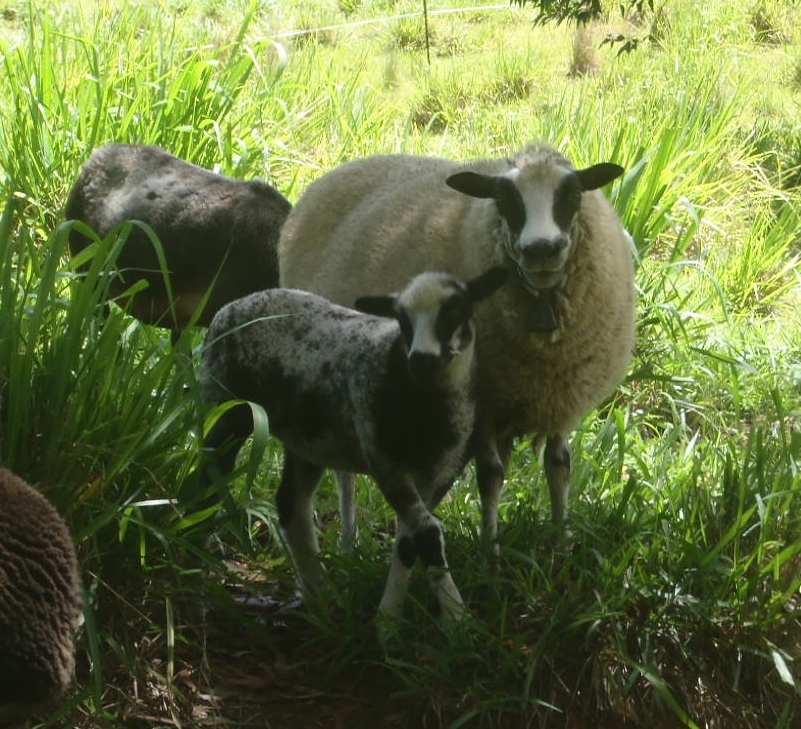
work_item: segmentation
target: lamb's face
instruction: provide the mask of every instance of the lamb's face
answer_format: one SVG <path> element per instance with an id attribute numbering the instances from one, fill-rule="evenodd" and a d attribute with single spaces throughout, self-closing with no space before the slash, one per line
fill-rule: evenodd
<path id="1" fill-rule="evenodd" d="M 506 269 L 495 268 L 466 283 L 449 274 L 428 272 L 418 275 L 401 293 L 382 297 L 363 297 L 356 301 L 356 308 L 364 312 L 397 319 L 407 354 L 409 373 L 412 380 L 419 384 L 434 383 L 451 374 L 459 355 L 471 354 L 475 333 L 473 318 L 473 304 L 494 292 L 507 279 Z"/>
<path id="2" fill-rule="evenodd" d="M 409 286 L 399 295 L 397 303 L 397 316 L 408 357 L 409 372 L 412 380 L 421 384 L 436 380 L 454 359 L 472 345 L 475 333 L 472 317 L 472 303 L 463 284 L 453 277 L 437 274 L 425 274 L 415 278 Z"/>
<path id="3" fill-rule="evenodd" d="M 583 170 L 575 170 L 549 157 L 536 162 L 524 164 L 498 176 L 483 175 L 473 172 L 458 173 L 448 178 L 447 184 L 457 190 L 474 197 L 493 198 L 508 234 L 508 252 L 528 288 L 546 291 L 562 282 L 566 265 L 572 252 L 574 224 L 581 206 L 583 193 L 601 187 L 623 173 L 622 167 L 605 162 Z"/>

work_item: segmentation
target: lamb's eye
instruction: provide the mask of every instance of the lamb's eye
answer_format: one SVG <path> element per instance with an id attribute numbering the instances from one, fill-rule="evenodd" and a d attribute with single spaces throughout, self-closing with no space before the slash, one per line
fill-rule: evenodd
<path id="1" fill-rule="evenodd" d="M 437 330 L 441 340 L 447 339 L 469 318 L 470 314 L 469 306 L 463 299 L 457 298 L 453 298 L 446 302 L 443 306 L 437 319 Z"/>

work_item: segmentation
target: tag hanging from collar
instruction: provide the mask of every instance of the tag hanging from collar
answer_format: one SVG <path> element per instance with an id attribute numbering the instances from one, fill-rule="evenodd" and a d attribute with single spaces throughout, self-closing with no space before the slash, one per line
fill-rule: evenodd
<path id="1" fill-rule="evenodd" d="M 538 291 L 537 294 L 532 296 L 526 324 L 529 332 L 552 332 L 558 329 L 559 324 L 557 310 L 555 291 L 551 290 Z"/>

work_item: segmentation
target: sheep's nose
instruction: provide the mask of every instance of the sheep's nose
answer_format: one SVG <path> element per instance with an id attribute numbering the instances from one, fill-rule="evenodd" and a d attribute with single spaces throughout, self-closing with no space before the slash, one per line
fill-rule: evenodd
<path id="1" fill-rule="evenodd" d="M 521 253 L 523 266 L 528 269 L 537 268 L 549 268 L 560 261 L 558 260 L 568 244 L 567 236 L 560 235 L 553 238 L 540 238 L 529 241 L 521 245 Z"/>
<path id="2" fill-rule="evenodd" d="M 419 383 L 423 383 L 432 379 L 436 374 L 439 368 L 439 357 L 431 353 L 425 352 L 412 352 L 409 356 L 408 364 L 410 376 L 413 381 Z"/>

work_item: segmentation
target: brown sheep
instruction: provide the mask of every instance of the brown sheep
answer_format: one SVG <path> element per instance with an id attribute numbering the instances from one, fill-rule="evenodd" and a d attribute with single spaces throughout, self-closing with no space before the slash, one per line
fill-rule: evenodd
<path id="1" fill-rule="evenodd" d="M 0 467 L 0 726 L 15 725 L 34 713 L 45 709 L 60 696 L 72 680 L 75 660 L 73 636 L 80 616 L 81 594 L 77 559 L 74 545 L 67 525 L 47 499 L 9 470 Z"/>

